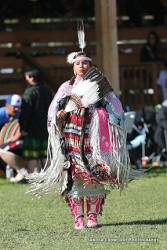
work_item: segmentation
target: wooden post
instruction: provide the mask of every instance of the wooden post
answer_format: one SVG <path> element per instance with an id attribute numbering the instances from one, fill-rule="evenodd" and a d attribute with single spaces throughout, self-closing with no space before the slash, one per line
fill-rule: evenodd
<path id="1" fill-rule="evenodd" d="M 117 17 L 116 4 L 116 0 L 95 0 L 95 5 L 96 27 L 96 32 L 97 54 L 97 66 L 106 76 L 110 81 L 114 89 L 115 94 L 119 96 L 120 93 L 119 74 L 118 49 L 117 46 Z"/>

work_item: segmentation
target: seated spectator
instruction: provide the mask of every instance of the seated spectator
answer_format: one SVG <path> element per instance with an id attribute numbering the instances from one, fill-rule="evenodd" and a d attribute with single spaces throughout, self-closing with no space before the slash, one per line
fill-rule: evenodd
<path id="1" fill-rule="evenodd" d="M 165 68 L 161 70 L 160 70 L 157 81 L 157 84 L 161 87 L 163 99 L 164 101 L 167 100 L 167 59 L 165 60 L 164 61 L 164 66 Z"/>
<path id="2" fill-rule="evenodd" d="M 145 106 L 135 111 L 136 113 L 135 119 L 132 132 L 128 134 L 127 141 L 127 147 L 129 151 L 130 154 L 131 162 L 135 164 L 139 170 L 142 169 L 142 157 L 151 155 L 155 150 L 154 134 L 157 126 L 155 118 L 156 114 L 156 110 L 154 106 Z"/>
<path id="3" fill-rule="evenodd" d="M 22 98 L 18 95 L 16 94 L 12 94 L 14 95 L 9 95 L 6 100 L 6 104 L 5 106 L 0 108 L 0 125 L 2 129 L 1 128 L 0 137 L 0 157 L 5 163 L 9 165 L 15 169 L 17 173 L 23 172 L 27 171 L 23 168 L 23 162 L 19 162 L 18 159 L 21 153 L 22 144 L 23 144 L 22 140 L 15 140 L 11 141 L 12 138 L 8 137 L 14 134 L 16 135 L 18 133 L 19 129 L 18 119 L 20 115 L 21 106 L 22 102 Z"/>
<path id="4" fill-rule="evenodd" d="M 9 95 L 6 100 L 6 104 L 5 106 L 0 108 L 0 125 L 1 127 L 6 123 L 13 119 L 18 119 L 20 115 L 20 112 L 22 100 L 20 96 L 16 94 L 12 95 Z"/>
<path id="5" fill-rule="evenodd" d="M 161 61 L 162 59 L 162 50 L 159 37 L 157 33 L 153 31 L 151 31 L 147 36 L 147 41 L 142 48 L 140 54 L 140 61 L 142 62 L 146 62 Z"/>
<path id="6" fill-rule="evenodd" d="M 146 139 L 146 135 L 147 131 L 144 125 L 144 121 L 141 121 L 137 123 L 136 122 L 134 123 L 132 132 L 127 136 L 127 148 L 128 148 L 131 161 L 132 165 L 134 163 L 136 166 L 138 170 L 142 170 L 142 164 L 141 160 L 142 156 L 142 144 L 144 143 Z"/>

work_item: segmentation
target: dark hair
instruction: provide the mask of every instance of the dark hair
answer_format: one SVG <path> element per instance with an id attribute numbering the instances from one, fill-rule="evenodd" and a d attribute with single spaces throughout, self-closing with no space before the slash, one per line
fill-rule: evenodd
<path id="1" fill-rule="evenodd" d="M 25 76 L 28 75 L 29 77 L 33 77 L 35 82 L 37 82 L 41 80 L 41 75 L 39 70 L 37 69 L 31 69 L 25 72 Z"/>
<path id="2" fill-rule="evenodd" d="M 150 31 L 147 36 L 147 43 L 149 40 L 150 36 L 154 36 L 155 38 L 155 44 L 159 45 L 160 43 L 160 39 L 158 34 L 154 31 Z"/>
<path id="3" fill-rule="evenodd" d="M 73 84 L 75 80 L 76 76 L 74 75 L 70 80 L 70 85 L 74 85 Z"/>

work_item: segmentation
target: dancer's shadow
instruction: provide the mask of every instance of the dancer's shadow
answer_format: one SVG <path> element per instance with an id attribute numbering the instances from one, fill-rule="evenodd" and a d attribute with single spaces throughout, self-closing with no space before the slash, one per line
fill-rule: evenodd
<path id="1" fill-rule="evenodd" d="M 127 222 L 113 223 L 100 224 L 100 226 L 115 226 L 130 225 L 142 225 L 140 224 L 145 225 L 155 225 L 159 224 L 159 225 L 163 224 L 167 224 L 167 219 L 160 219 L 158 220 L 140 220 Z"/>

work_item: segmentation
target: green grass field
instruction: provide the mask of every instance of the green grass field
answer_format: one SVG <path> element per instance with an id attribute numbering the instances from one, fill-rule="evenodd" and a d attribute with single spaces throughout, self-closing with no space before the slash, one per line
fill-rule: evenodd
<path id="1" fill-rule="evenodd" d="M 65 202 L 59 197 L 52 193 L 47 195 L 40 199 L 32 200 L 31 196 L 25 194 L 30 184 L 11 184 L 5 179 L 0 179 L 0 207 L 1 211 L 0 226 L 0 249 L 6 249 L 27 250 L 25 249 L 38 250 L 42 249 L 49 250 L 57 250 L 61 249 L 74 250 L 97 249 L 101 250 L 112 249 L 117 250 L 121 249 L 126 250 L 137 250 L 141 249 L 152 250 L 167 250 L 167 168 L 153 168 L 145 174 L 141 180 L 137 180 L 130 183 L 124 194 L 120 195 L 119 190 L 113 190 L 107 198 L 103 210 L 103 216 L 99 217 L 100 228 L 96 229 L 87 229 L 83 231 L 77 231 L 73 229 L 73 218 Z"/>

